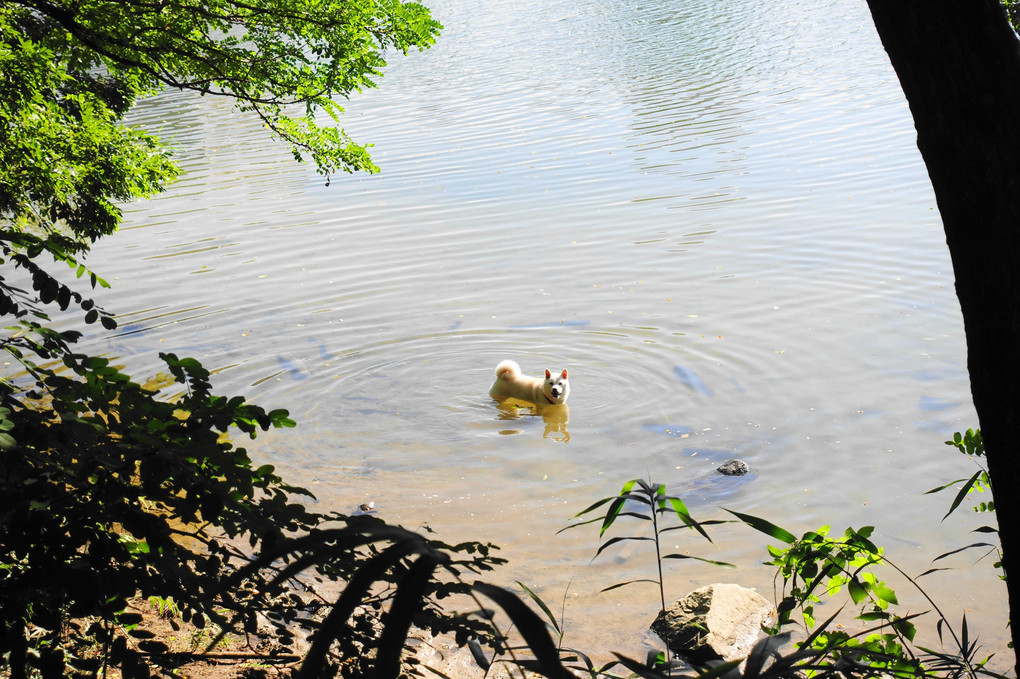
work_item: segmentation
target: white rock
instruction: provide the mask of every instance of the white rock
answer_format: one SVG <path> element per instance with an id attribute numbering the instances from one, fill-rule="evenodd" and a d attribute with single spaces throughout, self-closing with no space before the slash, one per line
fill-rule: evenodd
<path id="1" fill-rule="evenodd" d="M 713 584 L 691 592 L 659 614 L 650 628 L 665 641 L 671 650 L 690 662 L 698 664 L 714 659 L 731 660 L 745 658 L 761 634 L 761 626 L 774 620 L 775 611 L 771 603 L 754 591 L 734 584 Z"/>

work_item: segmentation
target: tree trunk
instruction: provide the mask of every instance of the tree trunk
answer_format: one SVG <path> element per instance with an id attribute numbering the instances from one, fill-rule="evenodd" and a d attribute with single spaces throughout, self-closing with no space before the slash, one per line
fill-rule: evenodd
<path id="1" fill-rule="evenodd" d="M 916 0 L 868 0 L 876 27 L 906 95 L 918 134 L 918 145 L 931 178 L 951 254 L 966 332 L 972 393 L 986 448 L 1007 583 L 1014 651 L 1020 651 L 1020 512 L 1020 450 L 1020 261 L 1020 46 L 997 0 L 951 0 L 931 2 Z"/>

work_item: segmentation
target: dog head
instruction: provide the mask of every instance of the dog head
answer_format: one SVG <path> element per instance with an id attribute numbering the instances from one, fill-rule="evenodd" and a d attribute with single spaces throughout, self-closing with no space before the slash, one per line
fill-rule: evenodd
<path id="1" fill-rule="evenodd" d="M 545 373 L 545 380 L 542 387 L 543 393 L 549 402 L 555 404 L 565 403 L 569 392 L 569 387 L 566 368 L 559 375 L 555 375 L 548 370 Z"/>

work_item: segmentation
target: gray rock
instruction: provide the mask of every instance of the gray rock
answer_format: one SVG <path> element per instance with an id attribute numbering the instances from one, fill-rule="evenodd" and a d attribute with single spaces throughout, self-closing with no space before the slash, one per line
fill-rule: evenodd
<path id="1" fill-rule="evenodd" d="M 747 474 L 750 470 L 749 465 L 744 461 L 737 459 L 731 459 L 724 463 L 719 468 L 718 466 L 717 471 L 724 475 L 731 476 L 742 476 Z"/>
<path id="2" fill-rule="evenodd" d="M 772 604 L 754 591 L 734 584 L 713 584 L 691 592 L 659 614 L 650 627 L 673 651 L 691 663 L 700 664 L 710 660 L 731 660 L 745 658 L 761 634 L 761 625 L 770 623 L 775 614 Z"/>

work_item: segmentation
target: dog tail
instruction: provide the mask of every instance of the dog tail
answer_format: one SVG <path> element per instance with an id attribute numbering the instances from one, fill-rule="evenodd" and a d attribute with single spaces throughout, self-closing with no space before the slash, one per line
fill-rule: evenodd
<path id="1" fill-rule="evenodd" d="M 520 375 L 520 368 L 516 362 L 511 360 L 505 360 L 500 362 L 496 368 L 496 375 L 498 379 L 513 379 Z"/>

